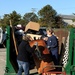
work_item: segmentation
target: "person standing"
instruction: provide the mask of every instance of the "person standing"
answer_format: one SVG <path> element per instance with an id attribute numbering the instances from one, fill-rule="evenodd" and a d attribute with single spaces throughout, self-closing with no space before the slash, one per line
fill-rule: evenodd
<path id="1" fill-rule="evenodd" d="M 32 48 L 31 48 L 29 44 L 29 40 L 31 40 L 31 37 L 27 36 L 29 35 L 25 35 L 24 34 L 23 39 L 18 48 L 17 62 L 18 64 L 19 69 L 17 75 L 22 75 L 22 70 L 24 70 L 24 75 L 29 75 L 29 53 L 33 53 L 36 47 L 36 45 L 35 47 L 36 43 Z"/>
<path id="2" fill-rule="evenodd" d="M 46 33 L 47 31 L 47 37 L 43 38 L 46 42 L 47 46 L 47 47 L 52 55 L 53 60 L 55 65 L 58 65 L 58 42 L 57 37 L 53 34 L 53 30 L 51 28 L 47 28 Z"/>

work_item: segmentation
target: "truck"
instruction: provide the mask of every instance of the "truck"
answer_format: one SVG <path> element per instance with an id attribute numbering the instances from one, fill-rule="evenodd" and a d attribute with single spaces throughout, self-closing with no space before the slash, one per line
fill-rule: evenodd
<path id="1" fill-rule="evenodd" d="M 2 28 L 1 26 L 0 29 L 0 44 L 2 47 L 6 47 L 6 33 Z"/>

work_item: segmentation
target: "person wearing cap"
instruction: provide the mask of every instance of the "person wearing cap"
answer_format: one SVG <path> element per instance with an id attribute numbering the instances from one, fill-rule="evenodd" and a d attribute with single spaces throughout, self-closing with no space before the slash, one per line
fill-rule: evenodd
<path id="1" fill-rule="evenodd" d="M 58 65 L 58 42 L 57 37 L 53 34 L 53 32 L 54 34 L 53 29 L 49 28 L 46 29 L 47 35 L 47 37 L 43 38 L 46 42 L 48 50 L 49 50 L 52 55 L 53 60 L 55 65 Z"/>
<path id="2" fill-rule="evenodd" d="M 22 70 L 24 70 L 24 75 L 29 75 L 29 55 L 30 57 L 29 53 L 33 53 L 36 47 L 37 43 L 35 43 L 33 47 L 30 47 L 29 42 L 30 39 L 31 41 L 31 37 L 27 35 L 23 35 L 23 39 L 19 46 L 18 45 L 18 50 L 17 61 L 19 69 L 17 75 L 22 75 Z"/>

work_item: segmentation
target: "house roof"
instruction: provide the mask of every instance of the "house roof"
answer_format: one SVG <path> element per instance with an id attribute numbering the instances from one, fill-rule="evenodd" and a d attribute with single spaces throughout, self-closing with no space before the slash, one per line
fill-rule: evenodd
<path id="1" fill-rule="evenodd" d="M 58 15 L 64 19 L 75 19 L 75 15 Z"/>

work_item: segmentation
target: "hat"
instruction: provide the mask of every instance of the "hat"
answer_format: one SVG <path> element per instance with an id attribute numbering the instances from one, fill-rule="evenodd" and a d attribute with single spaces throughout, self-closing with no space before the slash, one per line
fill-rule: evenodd
<path id="1" fill-rule="evenodd" d="M 21 28 L 23 26 L 20 24 L 18 24 L 17 27 Z"/>

